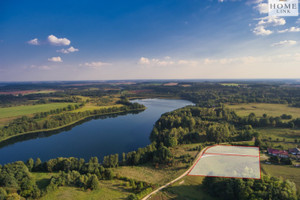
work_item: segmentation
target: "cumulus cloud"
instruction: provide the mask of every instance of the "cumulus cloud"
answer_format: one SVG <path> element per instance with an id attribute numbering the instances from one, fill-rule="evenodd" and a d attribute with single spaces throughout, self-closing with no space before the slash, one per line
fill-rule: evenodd
<path id="1" fill-rule="evenodd" d="M 56 51 L 62 53 L 66 54 L 79 51 L 79 49 L 77 49 L 72 46 L 71 47 L 67 49 L 61 49 Z"/>
<path id="2" fill-rule="evenodd" d="M 36 38 L 33 39 L 27 42 L 28 44 L 33 45 L 39 45 L 40 43 L 38 39 Z"/>
<path id="3" fill-rule="evenodd" d="M 269 9 L 268 11 L 268 4 L 266 3 L 259 3 L 258 5 L 253 8 L 257 10 L 258 10 L 260 14 L 264 14 L 268 13 Z"/>
<path id="4" fill-rule="evenodd" d="M 266 36 L 271 34 L 274 33 L 270 30 L 265 29 L 265 27 L 263 26 L 256 26 L 253 31 L 253 32 L 255 35 Z"/>
<path id="5" fill-rule="evenodd" d="M 300 28 L 296 27 L 290 27 L 292 28 L 281 30 L 279 30 L 278 33 L 282 33 L 291 32 L 300 32 Z"/>
<path id="6" fill-rule="evenodd" d="M 103 66 L 111 65 L 111 63 L 107 63 L 99 61 L 95 62 L 87 62 L 79 65 L 79 66 L 83 66 L 95 69 L 98 69 L 102 67 Z"/>
<path id="7" fill-rule="evenodd" d="M 286 23 L 285 19 L 283 18 L 282 18 L 275 16 L 266 16 L 268 17 L 259 18 L 260 22 L 259 20 L 258 25 L 269 26 L 278 26 L 285 25 Z"/>
<path id="8" fill-rule="evenodd" d="M 142 57 L 141 57 L 138 63 L 143 65 L 144 64 L 150 64 L 150 60 L 148 58 Z"/>
<path id="9" fill-rule="evenodd" d="M 61 58 L 62 57 L 57 56 L 59 57 L 54 57 L 48 58 L 48 61 L 55 62 L 63 62 Z"/>
<path id="10" fill-rule="evenodd" d="M 265 0 L 248 0 L 246 3 L 247 5 L 258 4 L 263 2 Z"/>
<path id="11" fill-rule="evenodd" d="M 253 30 L 253 33 L 256 35 L 265 36 L 269 35 L 273 33 L 273 31 L 271 30 L 266 29 L 266 27 L 271 27 L 281 26 L 286 24 L 286 22 L 284 18 L 280 18 L 275 16 L 276 17 L 270 16 L 272 17 L 266 16 L 268 17 L 264 17 L 256 19 L 257 20 L 259 20 L 256 26 Z"/>
<path id="12" fill-rule="evenodd" d="M 291 46 L 297 44 L 297 41 L 291 40 L 283 40 L 285 41 L 276 42 L 278 43 L 274 43 L 270 46 Z"/>
<path id="13" fill-rule="evenodd" d="M 53 35 L 49 35 L 48 37 L 48 41 L 51 45 L 60 46 L 66 46 L 70 45 L 71 41 L 66 38 L 57 38 L 57 37 Z"/>

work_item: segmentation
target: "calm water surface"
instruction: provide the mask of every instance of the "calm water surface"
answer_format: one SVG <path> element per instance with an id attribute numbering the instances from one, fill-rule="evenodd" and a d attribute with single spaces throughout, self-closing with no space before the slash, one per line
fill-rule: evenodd
<path id="1" fill-rule="evenodd" d="M 95 156 L 102 160 L 103 156 L 111 154 L 133 151 L 140 147 L 144 147 L 150 143 L 149 136 L 154 124 L 163 113 L 171 111 L 192 104 L 191 102 L 183 100 L 148 99 L 147 99 L 135 100 L 133 102 L 144 104 L 147 108 L 146 110 L 137 114 L 128 114 L 112 118 L 98 119 L 93 119 L 74 127 L 69 130 L 59 132 L 59 134 L 44 133 L 33 136 L 26 136 L 22 142 L 23 138 L 19 139 L 6 145 L 2 145 L 0 149 L 0 164 L 21 160 L 25 161 L 29 158 L 34 158 L 35 160 L 38 156 L 43 161 L 53 158 L 60 157 L 79 157 L 88 160 L 90 157 Z"/>

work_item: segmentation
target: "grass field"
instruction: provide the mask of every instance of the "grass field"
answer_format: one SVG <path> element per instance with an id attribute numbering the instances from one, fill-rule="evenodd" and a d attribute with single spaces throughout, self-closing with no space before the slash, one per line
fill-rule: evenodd
<path id="1" fill-rule="evenodd" d="M 254 114 L 255 112 L 256 116 L 261 116 L 264 114 L 275 117 L 277 116 L 281 116 L 283 114 L 293 115 L 293 118 L 299 118 L 300 116 L 300 108 L 290 107 L 288 105 L 282 104 L 276 104 L 256 103 L 250 103 L 248 104 L 247 104 L 227 105 L 225 106 L 236 111 L 236 113 L 240 116 L 246 116 L 253 112 Z"/>
<path id="2" fill-rule="evenodd" d="M 176 199 L 187 200 L 191 199 L 196 200 L 213 200 L 214 198 L 205 193 L 201 187 L 202 182 L 204 178 L 204 177 L 189 176 L 185 176 L 184 178 L 178 181 L 171 186 L 158 193 L 151 198 L 153 200 L 159 200 Z"/>
<path id="3" fill-rule="evenodd" d="M 47 104 L 43 104 L 24 106 L 18 106 L 12 107 L 0 108 L 0 119 L 4 118 L 8 118 L 20 116 L 29 115 L 36 113 L 49 111 L 54 109 L 67 107 L 69 105 L 74 104 L 76 103 L 51 103 Z"/>
<path id="4" fill-rule="evenodd" d="M 280 165 L 270 165 L 262 163 L 261 166 L 266 173 L 270 175 L 278 177 L 282 177 L 284 179 L 288 179 L 296 183 L 298 191 L 300 188 L 300 168 L 296 168 L 292 166 Z"/>
<path id="5" fill-rule="evenodd" d="M 48 193 L 40 199 L 46 200 L 50 199 L 67 200 L 96 199 L 109 199 L 107 200 L 114 199 L 125 199 L 131 194 L 128 190 L 124 185 L 125 182 L 120 180 L 101 180 L 100 183 L 100 189 L 95 191 L 86 190 L 88 191 L 86 191 L 76 187 L 59 187 L 59 189 L 55 191 Z M 56 173 L 38 173 L 34 172 L 32 174 L 35 179 L 38 186 L 41 190 L 44 190 L 49 183 L 51 176 L 55 174 Z"/>
<path id="6" fill-rule="evenodd" d="M 124 191 L 120 189 L 116 189 L 114 185 L 119 183 L 113 182 L 111 183 L 100 183 L 100 188 L 99 190 L 91 191 L 85 191 L 78 188 L 72 187 L 61 187 L 57 190 L 48 194 L 41 198 L 41 200 L 54 200 L 52 199 L 59 200 L 97 200 L 101 199 L 110 200 L 123 199 L 127 199 L 130 193 Z M 109 187 L 107 186 L 110 185 Z"/>
<path id="7" fill-rule="evenodd" d="M 274 128 L 262 128 L 258 129 L 255 129 L 261 133 L 262 138 L 268 139 L 271 138 L 273 142 L 277 140 L 281 141 L 285 140 L 285 142 L 289 142 L 294 143 L 294 141 L 295 139 L 300 140 L 300 129 L 292 129 Z M 295 145 L 297 145 L 296 143 Z"/>
<path id="8" fill-rule="evenodd" d="M 239 86 L 241 84 L 233 83 L 223 83 L 220 85 L 227 86 Z"/>
<path id="9" fill-rule="evenodd" d="M 45 173 L 33 172 L 32 174 L 36 182 L 38 187 L 40 188 L 38 189 L 42 189 L 42 190 L 46 188 L 46 187 L 49 183 L 51 176 L 52 176 L 57 173 Z"/>

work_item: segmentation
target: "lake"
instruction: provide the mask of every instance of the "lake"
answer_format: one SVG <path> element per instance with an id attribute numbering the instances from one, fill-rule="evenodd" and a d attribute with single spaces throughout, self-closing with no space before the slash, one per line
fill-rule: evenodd
<path id="1" fill-rule="evenodd" d="M 141 100 L 134 100 L 131 102 L 136 102 L 144 105 L 148 108 L 146 110 L 138 113 L 130 113 L 125 115 L 109 116 L 86 120 L 76 125 L 63 130 L 44 133 L 24 135 L 13 139 L 2 144 L 0 150 L 0 164 L 3 164 L 20 160 L 25 161 L 31 158 L 36 159 L 38 156 L 43 161 L 58 157 L 73 157 L 84 158 L 87 162 L 91 156 L 97 156 L 101 161 L 105 155 L 133 151 L 150 144 L 149 137 L 154 124 L 160 117 L 164 113 L 192 104 L 191 102 L 183 100 L 151 99 L 143 99 Z"/>

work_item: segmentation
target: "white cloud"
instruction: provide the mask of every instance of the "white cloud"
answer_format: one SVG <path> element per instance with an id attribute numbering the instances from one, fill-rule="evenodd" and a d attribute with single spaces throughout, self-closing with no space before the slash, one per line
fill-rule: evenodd
<path id="1" fill-rule="evenodd" d="M 33 39 L 27 42 L 28 44 L 33 45 L 39 45 L 40 43 L 38 39 L 36 38 Z"/>
<path id="2" fill-rule="evenodd" d="M 70 45 L 71 41 L 66 38 L 57 38 L 57 37 L 53 35 L 49 35 L 48 37 L 48 41 L 51 45 L 60 46 L 66 46 Z"/>
<path id="3" fill-rule="evenodd" d="M 300 22 L 300 18 L 298 18 L 296 22 L 298 25 Z"/>
<path id="4" fill-rule="evenodd" d="M 35 65 L 32 65 L 24 67 L 26 69 L 31 69 L 46 70 L 51 70 L 51 68 L 49 66 L 45 65 L 41 65 L 39 66 Z"/>
<path id="5" fill-rule="evenodd" d="M 94 69 L 98 69 L 102 67 L 103 66 L 111 65 L 111 63 L 106 63 L 99 61 L 95 62 L 87 62 L 79 65 L 82 66 L 89 67 Z"/>
<path id="6" fill-rule="evenodd" d="M 174 66 L 187 65 L 194 66 L 198 64 L 199 64 L 199 62 L 195 60 L 188 60 L 178 59 L 180 60 L 175 59 L 171 59 L 171 57 L 167 56 L 162 59 L 154 58 L 150 59 L 145 57 L 141 57 L 138 63 L 138 64 L 142 65 L 155 66 Z"/>
<path id="7" fill-rule="evenodd" d="M 150 60 L 148 58 L 142 57 L 141 57 L 138 63 L 143 65 L 146 64 L 150 64 Z"/>
<path id="8" fill-rule="evenodd" d="M 255 35 L 266 36 L 271 34 L 274 33 L 270 30 L 265 29 L 264 26 L 256 26 L 253 31 L 253 32 Z"/>
<path id="9" fill-rule="evenodd" d="M 260 21 L 256 24 L 256 26 L 253 31 L 254 34 L 257 35 L 265 36 L 269 35 L 273 33 L 273 31 L 271 30 L 266 29 L 266 27 L 274 26 L 272 27 L 284 25 L 286 24 L 286 22 L 284 18 L 275 17 L 271 16 L 273 17 L 266 16 L 268 17 L 264 17 L 255 19 Z"/>
<path id="10" fill-rule="evenodd" d="M 264 14 L 268 13 L 269 9 L 268 11 L 268 4 L 266 3 L 259 3 L 258 5 L 253 8 L 257 10 L 258 10 L 260 14 Z"/>
<path id="11" fill-rule="evenodd" d="M 67 49 L 61 49 L 56 51 L 62 53 L 66 54 L 79 51 L 79 49 L 77 49 L 72 46 L 71 47 Z"/>
<path id="12" fill-rule="evenodd" d="M 300 28 L 296 27 L 290 27 L 292 28 L 281 30 L 279 30 L 278 33 L 282 33 L 291 32 L 300 32 Z"/>
<path id="13" fill-rule="evenodd" d="M 286 23 L 286 22 L 284 18 L 280 18 L 275 16 L 276 17 L 272 16 L 266 16 L 268 17 L 264 17 L 259 19 L 260 21 L 258 22 L 258 26 L 278 26 L 285 25 Z"/>
<path id="14" fill-rule="evenodd" d="M 248 0 L 246 3 L 247 5 L 258 4 L 264 2 L 264 0 Z"/>
<path id="15" fill-rule="evenodd" d="M 291 46 L 297 44 L 297 41 L 291 40 L 283 40 L 285 41 L 281 41 L 277 43 L 274 43 L 270 46 Z"/>
<path id="16" fill-rule="evenodd" d="M 59 57 L 54 57 L 48 58 L 48 61 L 55 62 L 63 62 L 61 58 L 62 57 L 57 56 Z"/>

